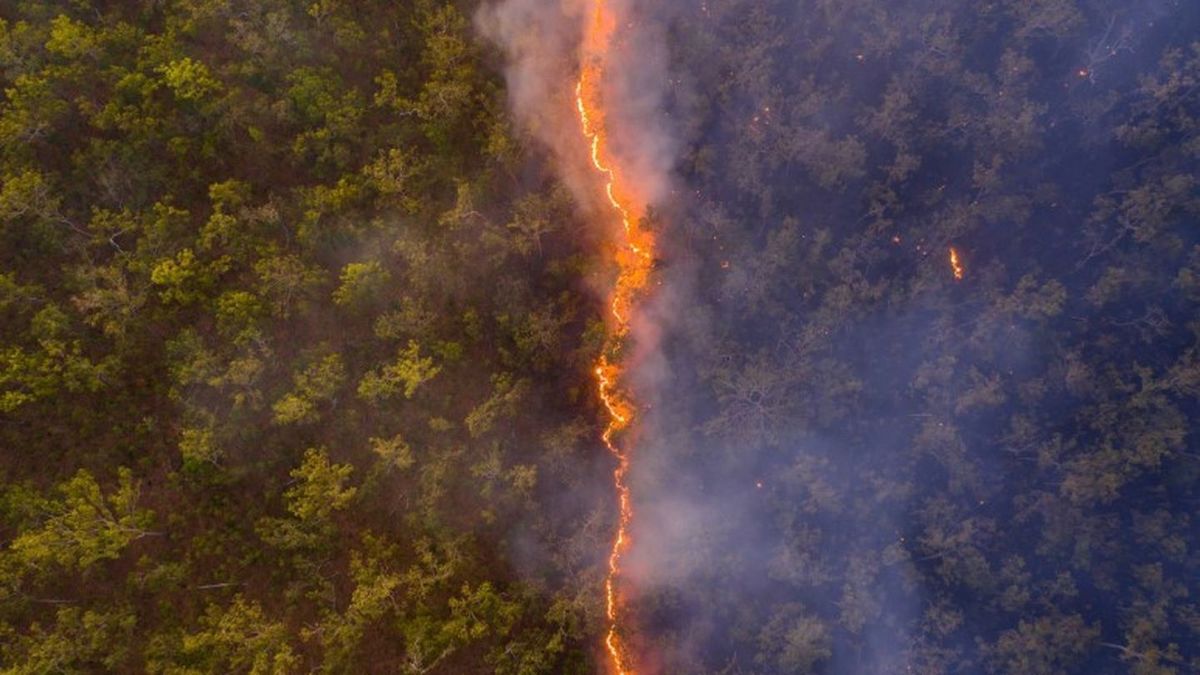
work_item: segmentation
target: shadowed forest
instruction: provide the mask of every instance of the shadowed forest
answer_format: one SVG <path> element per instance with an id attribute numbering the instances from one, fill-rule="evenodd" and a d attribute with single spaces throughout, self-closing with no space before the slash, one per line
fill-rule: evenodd
<path id="1" fill-rule="evenodd" d="M 605 344 L 605 238 L 533 129 L 514 114 L 504 51 L 486 36 L 489 4 L 474 0 L 10 0 L 0 3 L 0 673 L 351 673 L 564 675 L 605 672 L 603 584 L 617 509 L 592 366 Z M 624 571 L 622 635 L 640 674 L 954 673 L 1187 675 L 1200 667 L 1200 438 L 1200 5 L 1186 0 L 684 0 L 626 3 L 662 32 L 666 57 L 655 124 L 671 133 L 671 188 L 642 223 L 659 239 L 653 285 L 639 312 L 659 337 L 653 364 L 631 379 L 641 411 L 630 481 L 636 516 Z"/>

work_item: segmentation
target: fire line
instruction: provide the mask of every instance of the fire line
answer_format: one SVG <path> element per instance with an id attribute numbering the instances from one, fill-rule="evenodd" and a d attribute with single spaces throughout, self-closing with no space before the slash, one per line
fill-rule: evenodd
<path id="1" fill-rule="evenodd" d="M 621 612 L 618 585 L 621 559 L 630 541 L 628 530 L 634 515 L 627 477 L 630 466 L 629 448 L 620 446 L 614 437 L 634 421 L 634 406 L 617 387 L 624 373 L 620 360 L 610 360 L 610 354 L 616 354 L 629 331 L 634 302 L 647 285 L 654 260 L 654 238 L 638 225 L 644 208 L 626 189 L 626 178 L 608 154 L 606 122 L 601 90 L 605 67 L 617 26 L 616 17 L 605 0 L 594 0 L 583 38 L 579 78 L 576 84 L 576 105 L 583 139 L 588 143 L 591 163 L 604 182 L 604 193 L 612 212 L 621 225 L 619 244 L 613 254 L 618 274 L 609 296 L 609 308 L 612 315 L 605 347 L 594 366 L 598 395 L 607 413 L 608 419 L 601 437 L 605 446 L 618 462 L 612 476 L 619 509 L 617 527 L 610 549 L 605 584 L 605 602 L 608 624 L 604 643 L 612 669 L 618 675 L 632 675 L 633 671 L 621 634 Z"/>

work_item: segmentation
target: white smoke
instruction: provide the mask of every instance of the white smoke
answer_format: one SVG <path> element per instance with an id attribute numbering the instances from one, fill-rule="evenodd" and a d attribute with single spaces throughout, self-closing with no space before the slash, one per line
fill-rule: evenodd
<path id="1" fill-rule="evenodd" d="M 561 178 L 569 185 L 582 204 L 601 207 L 598 177 L 588 161 L 588 147 L 583 141 L 575 103 L 581 37 L 595 5 L 592 0 L 507 0 L 483 6 L 474 19 L 479 32 L 500 48 L 505 57 L 504 69 L 510 105 L 518 124 L 553 154 Z M 662 106 L 667 87 L 667 46 L 661 24 L 637 10 L 636 3 L 626 0 L 605 0 L 621 25 L 609 52 L 602 84 L 608 151 L 624 179 L 621 186 L 645 206 L 657 206 L 667 199 L 678 148 Z"/>

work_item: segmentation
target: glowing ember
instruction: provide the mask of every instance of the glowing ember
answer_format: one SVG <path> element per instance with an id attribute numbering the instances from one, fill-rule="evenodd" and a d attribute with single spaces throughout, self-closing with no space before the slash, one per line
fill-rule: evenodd
<path id="1" fill-rule="evenodd" d="M 953 247 L 949 247 L 949 260 L 954 279 L 957 281 L 961 281 L 964 276 L 964 268 L 961 262 L 957 249 Z"/>
<path id="2" fill-rule="evenodd" d="M 616 18 L 605 0 L 594 0 L 590 17 L 583 39 L 580 72 L 576 88 L 576 104 L 583 136 L 590 147 L 591 162 L 604 181 L 604 192 L 612 211 L 621 224 L 620 245 L 613 254 L 618 273 L 608 301 L 613 318 L 604 352 L 595 365 L 598 395 L 606 410 L 609 418 L 602 436 L 604 444 L 617 460 L 613 480 L 619 507 L 617 529 L 611 546 L 605 583 L 606 614 L 609 622 L 605 643 L 613 671 L 619 675 L 630 675 L 632 671 L 620 635 L 619 599 L 617 589 L 621 558 L 629 544 L 628 530 L 634 514 L 626 478 L 629 468 L 629 453 L 615 442 L 614 436 L 633 422 L 634 407 L 615 389 L 623 373 L 620 365 L 609 361 L 607 354 L 616 352 L 622 340 L 629 332 L 631 310 L 635 300 L 648 283 L 654 256 L 654 240 L 650 234 L 640 229 L 638 223 L 642 209 L 625 188 L 625 178 L 607 153 L 605 120 L 601 89 L 605 65 L 617 23 Z"/>

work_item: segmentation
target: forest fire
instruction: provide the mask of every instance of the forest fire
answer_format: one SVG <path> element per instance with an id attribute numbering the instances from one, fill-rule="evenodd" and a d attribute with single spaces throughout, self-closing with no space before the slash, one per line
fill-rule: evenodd
<path id="1" fill-rule="evenodd" d="M 1200 674 L 1200 551 L 1197 547 L 1200 293 L 1200 0 L 773 1 L 684 0 L 132 1 L 0 0 L 0 673 L 399 673 L 403 675 Z"/>
<path id="2" fill-rule="evenodd" d="M 961 281 L 964 276 L 964 268 L 961 262 L 959 254 L 956 248 L 950 246 L 949 251 L 949 260 L 954 279 L 957 281 Z"/>
<path id="3" fill-rule="evenodd" d="M 616 389 L 623 372 L 619 363 L 610 362 L 608 354 L 617 352 L 629 331 L 632 305 L 647 284 L 653 263 L 654 240 L 650 234 L 640 229 L 638 223 L 642 210 L 623 184 L 624 177 L 608 155 L 604 111 L 601 89 L 605 66 L 617 26 L 617 19 L 605 0 L 594 0 L 583 38 L 579 78 L 576 85 L 576 104 L 583 137 L 590 146 L 591 164 L 604 179 L 604 191 L 611 210 L 621 224 L 619 245 L 613 255 L 618 274 L 608 300 L 613 318 L 603 354 L 598 358 L 595 369 L 599 397 L 605 406 L 609 418 L 602 436 L 604 444 L 617 460 L 613 480 L 619 506 L 617 529 L 610 550 L 605 587 L 606 615 L 609 623 L 605 643 L 613 671 L 619 675 L 632 673 L 620 634 L 620 602 L 617 589 L 621 558 L 629 543 L 628 529 L 634 515 L 626 478 L 629 468 L 628 448 L 621 448 L 613 438 L 633 421 L 633 407 Z"/>

